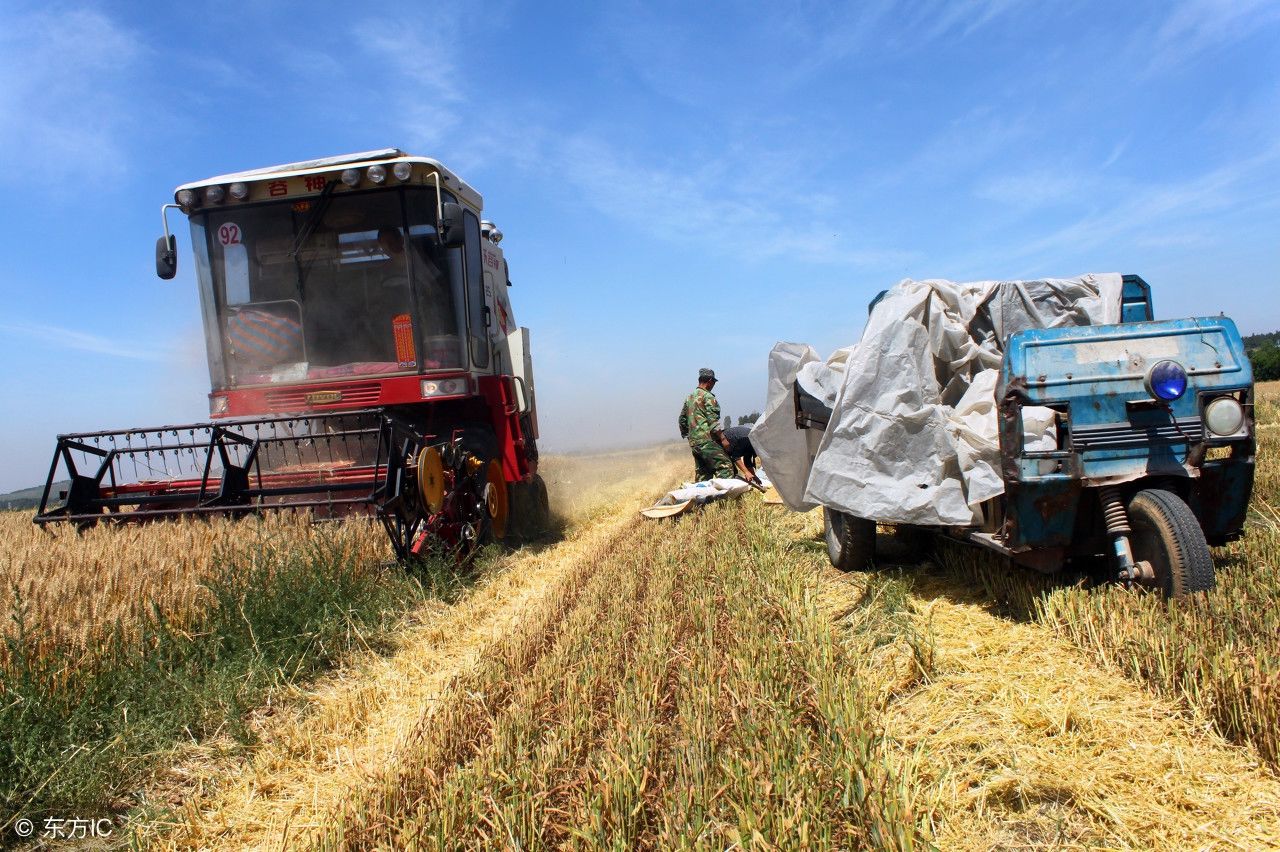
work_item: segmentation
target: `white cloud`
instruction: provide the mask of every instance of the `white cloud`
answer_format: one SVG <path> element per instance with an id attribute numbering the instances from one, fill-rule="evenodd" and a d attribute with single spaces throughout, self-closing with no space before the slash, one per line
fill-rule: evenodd
<path id="1" fill-rule="evenodd" d="M 77 10 L 10 15 L 0 33 L 0 121 L 0 160 L 11 166 L 0 172 L 0 181 L 26 178 L 27 170 L 12 166 L 35 160 L 58 163 L 63 175 L 103 177 L 122 174 L 128 167 L 124 138 L 136 113 L 125 96 L 126 82 L 143 51 L 139 38 L 96 10 Z"/>
<path id="2" fill-rule="evenodd" d="M 964 179 L 993 160 L 1004 164 L 1029 147 L 1039 129 L 1031 114 L 1025 111 L 1011 112 L 983 105 L 971 109 L 949 121 L 940 120 L 938 130 L 926 138 L 914 152 L 903 156 L 896 167 L 885 168 L 871 178 L 877 187 L 904 185 L 911 186 L 932 185 Z"/>
<path id="3" fill-rule="evenodd" d="M 780 186 L 785 177 L 745 166 L 727 169 L 723 163 L 684 162 L 667 167 L 631 158 L 598 139 L 580 135 L 567 141 L 561 150 L 552 153 L 559 172 L 580 191 L 585 201 L 608 215 L 638 227 L 642 231 L 671 242 L 696 243 L 746 261 L 785 256 L 813 263 L 841 263 L 862 266 L 901 262 L 907 255 L 892 249 L 867 249 L 858 247 L 828 227 L 814 222 L 807 207 L 798 215 L 801 205 L 779 201 L 780 193 L 767 191 L 770 186 Z"/>
<path id="4" fill-rule="evenodd" d="M 1002 256 L 1009 258 L 1034 258 L 1066 248 L 1074 256 L 1087 256 L 1089 250 L 1102 246 L 1122 244 L 1147 245 L 1164 241 L 1173 233 L 1190 230 L 1199 233 L 1202 239 L 1217 229 L 1216 214 L 1237 215 L 1251 211 L 1273 210 L 1280 205 L 1280 196 L 1274 189 L 1274 174 L 1280 159 L 1280 144 L 1274 144 L 1250 157 L 1239 159 L 1187 180 L 1145 184 L 1127 183 L 1097 190 L 1098 199 L 1091 212 L 1041 237 L 1006 249 Z"/>
<path id="5" fill-rule="evenodd" d="M 978 197 L 1012 207 L 1023 209 L 1037 208 L 1076 201 L 1089 192 L 1096 182 L 1091 179 L 1064 171 L 1042 169 L 1019 174 L 1004 175 L 987 181 L 979 186 L 975 192 Z"/>
<path id="6" fill-rule="evenodd" d="M 373 70 L 373 79 L 385 79 L 385 85 L 379 85 L 375 92 L 386 101 L 386 106 L 402 115 L 402 124 L 410 138 L 406 141 L 409 146 L 434 151 L 440 150 L 461 125 L 461 112 L 468 100 L 463 88 L 464 78 L 454 59 L 453 38 L 448 26 L 427 26 L 388 29 L 380 25 L 369 24 L 356 29 L 356 40 L 363 52 L 386 71 Z"/>
<path id="7" fill-rule="evenodd" d="M 1135 48 L 1149 55 L 1148 71 L 1153 73 L 1169 69 L 1192 59 L 1205 52 L 1225 48 L 1258 32 L 1261 28 L 1280 21 L 1280 4 L 1272 0 L 1185 0 L 1177 4 L 1152 36 L 1141 38 Z"/>
<path id="8" fill-rule="evenodd" d="M 70 349 L 100 355 L 136 360 L 160 362 L 170 360 L 172 353 L 167 349 L 154 347 L 132 346 L 113 339 L 52 325 L 36 323 L 0 323 L 0 332 L 20 336 L 44 345 L 47 349 Z"/>
<path id="9" fill-rule="evenodd" d="M 399 80 L 427 89 L 409 95 L 410 89 L 403 90 L 406 98 L 433 97 L 452 103 L 464 100 L 459 85 L 460 76 L 452 57 L 451 38 L 439 27 L 428 27 L 387 29 L 380 22 L 359 27 L 355 33 L 360 46 L 367 52 L 381 58 L 389 64 Z M 379 89 L 389 98 L 394 99 L 397 88 Z"/>

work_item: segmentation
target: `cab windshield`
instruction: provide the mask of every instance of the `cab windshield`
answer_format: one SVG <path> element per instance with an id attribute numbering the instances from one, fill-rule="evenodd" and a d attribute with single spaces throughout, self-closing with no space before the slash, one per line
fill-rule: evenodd
<path id="1" fill-rule="evenodd" d="M 215 388 L 454 368 L 463 366 L 460 251 L 440 249 L 435 240 L 435 191 L 400 188 L 207 211 L 191 217 Z"/>

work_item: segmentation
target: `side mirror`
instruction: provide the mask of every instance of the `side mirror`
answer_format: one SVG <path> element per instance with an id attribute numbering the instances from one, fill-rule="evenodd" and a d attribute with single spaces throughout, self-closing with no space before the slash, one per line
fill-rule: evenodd
<path id="1" fill-rule="evenodd" d="M 176 276 L 177 265 L 176 238 L 173 234 L 159 237 L 156 244 L 156 273 L 159 278 L 166 280 L 172 279 Z"/>
<path id="2" fill-rule="evenodd" d="M 440 242 L 443 247 L 453 248 L 462 246 L 465 242 L 463 208 L 457 202 L 443 202 L 442 207 L 442 214 L 439 226 Z"/>

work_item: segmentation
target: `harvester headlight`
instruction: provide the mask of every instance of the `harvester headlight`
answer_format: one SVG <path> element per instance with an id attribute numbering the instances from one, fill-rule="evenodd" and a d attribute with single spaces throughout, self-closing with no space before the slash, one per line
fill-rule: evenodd
<path id="1" fill-rule="evenodd" d="M 179 206 L 185 209 L 194 208 L 197 202 L 196 193 L 190 189 L 182 189 L 176 193 L 176 200 Z"/>
<path id="2" fill-rule="evenodd" d="M 235 199 L 239 201 L 245 200 L 249 194 L 249 188 L 248 184 L 241 182 L 236 182 L 231 184 L 230 189 L 230 195 Z"/>
<path id="3" fill-rule="evenodd" d="M 393 165 L 393 173 L 397 180 L 402 182 L 407 181 L 412 177 L 412 165 L 410 162 L 398 162 Z"/>
<path id="4" fill-rule="evenodd" d="M 214 185 L 206 188 L 204 194 L 206 203 L 219 204 L 223 202 L 225 198 L 225 189 L 220 185 Z"/>
<path id="5" fill-rule="evenodd" d="M 386 180 L 387 174 L 385 166 L 381 165 L 372 165 L 366 171 L 366 175 L 369 181 L 377 185 L 383 184 Z"/>
<path id="6" fill-rule="evenodd" d="M 465 380 L 458 378 L 436 380 L 424 379 L 421 383 L 421 394 L 424 398 L 455 395 L 465 392 Z"/>
<path id="7" fill-rule="evenodd" d="M 1212 401 L 1205 407 L 1204 416 L 1204 422 L 1209 431 L 1220 436 L 1230 436 L 1239 433 L 1243 427 L 1245 420 L 1244 411 L 1239 401 L 1231 397 L 1218 397 Z"/>
<path id="8" fill-rule="evenodd" d="M 344 170 L 341 174 L 341 181 L 350 187 L 354 187 L 360 184 L 361 177 L 359 169 L 350 168 Z"/>
<path id="9" fill-rule="evenodd" d="M 223 395 L 214 395 L 210 397 L 210 411 L 211 415 L 218 415 L 225 414 L 228 409 L 228 398 Z"/>
<path id="10" fill-rule="evenodd" d="M 1145 381 L 1146 388 L 1151 395 L 1164 402 L 1172 402 L 1182 397 L 1187 388 L 1187 375 L 1183 367 L 1175 361 L 1169 360 L 1162 360 L 1157 362 L 1148 370 Z"/>

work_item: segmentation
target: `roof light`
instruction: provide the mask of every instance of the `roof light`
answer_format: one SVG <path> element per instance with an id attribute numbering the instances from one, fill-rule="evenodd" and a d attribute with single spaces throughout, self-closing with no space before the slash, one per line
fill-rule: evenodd
<path id="1" fill-rule="evenodd" d="M 503 235 L 500 229 L 490 221 L 486 220 L 481 222 L 481 232 L 483 236 L 495 245 L 501 242 Z"/>
<path id="2" fill-rule="evenodd" d="M 1187 375 L 1183 367 L 1175 361 L 1169 360 L 1162 360 L 1155 363 L 1149 370 L 1146 376 L 1145 384 L 1148 392 L 1161 401 L 1170 402 L 1177 400 L 1184 394 L 1187 388 Z"/>
<path id="3" fill-rule="evenodd" d="M 189 209 L 195 207 L 197 201 L 195 192 L 190 189 L 182 189 L 176 193 L 176 200 L 179 206 L 185 209 Z"/>
<path id="4" fill-rule="evenodd" d="M 386 181 L 387 173 L 385 166 L 381 165 L 371 165 L 366 171 L 366 175 L 369 180 L 376 185 L 381 185 Z"/>
<path id="5" fill-rule="evenodd" d="M 205 203 L 219 204 L 223 202 L 225 197 L 225 189 L 220 185 L 214 185 L 206 188 L 204 194 Z"/>
<path id="6" fill-rule="evenodd" d="M 392 169 L 395 177 L 402 182 L 408 181 L 412 176 L 412 164 L 408 162 L 402 161 L 394 164 Z"/>
<path id="7" fill-rule="evenodd" d="M 236 200 L 241 201 L 247 198 L 249 194 L 249 185 L 243 182 L 236 182 L 231 184 L 229 191 L 231 196 Z"/>
<path id="8" fill-rule="evenodd" d="M 341 182 L 351 187 L 356 187 L 360 182 L 361 178 L 359 169 L 350 168 L 344 170 L 341 174 Z"/>

